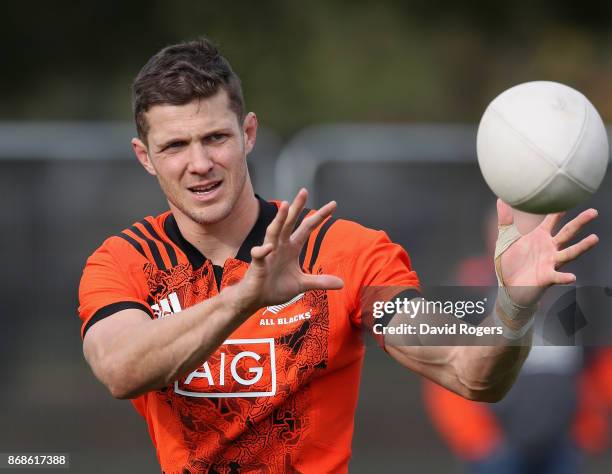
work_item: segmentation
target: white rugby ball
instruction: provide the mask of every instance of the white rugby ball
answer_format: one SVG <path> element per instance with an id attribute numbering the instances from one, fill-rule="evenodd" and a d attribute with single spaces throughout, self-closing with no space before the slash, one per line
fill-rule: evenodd
<path id="1" fill-rule="evenodd" d="M 489 104 L 480 122 L 477 137 L 477 152 L 479 165 L 486 182 L 495 194 L 513 207 L 527 212 L 542 214 L 566 210 L 582 202 L 596 192 L 602 181 L 607 168 L 609 153 L 608 139 L 605 127 L 599 114 L 587 98 L 577 90 L 556 82 L 537 81 L 521 84 L 504 91 Z"/>

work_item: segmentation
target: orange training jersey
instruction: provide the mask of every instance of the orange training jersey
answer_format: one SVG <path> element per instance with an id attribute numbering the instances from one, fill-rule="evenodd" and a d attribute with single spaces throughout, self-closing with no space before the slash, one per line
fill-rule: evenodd
<path id="1" fill-rule="evenodd" d="M 347 471 L 364 346 L 360 336 L 359 292 L 364 285 L 418 286 L 417 276 L 411 269 L 408 255 L 401 247 L 391 242 L 384 232 L 367 229 L 353 222 L 328 218 L 311 235 L 300 256 L 301 264 L 305 272 L 336 274 L 345 281 L 344 289 L 336 291 L 309 291 L 283 304 L 260 309 L 235 331 L 201 367 L 170 385 L 131 400 L 146 421 L 163 473 L 314 473 Z M 276 215 L 277 205 L 260 199 L 259 218 L 234 259 L 227 259 L 221 273 L 217 266 L 217 279 L 212 263 L 183 238 L 171 212 L 145 219 L 109 239 L 90 256 L 84 269 L 79 292 L 83 337 L 91 326 L 105 317 L 126 308 L 140 308 L 154 318 L 179 317 L 182 310 L 218 294 L 220 290 L 239 281 L 249 266 L 251 248 L 262 243 L 268 225 Z"/>

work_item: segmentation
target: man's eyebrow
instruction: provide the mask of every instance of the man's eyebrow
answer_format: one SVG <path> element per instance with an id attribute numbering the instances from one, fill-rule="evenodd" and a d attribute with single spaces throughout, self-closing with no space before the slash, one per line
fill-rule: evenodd
<path id="1" fill-rule="evenodd" d="M 224 133 L 228 133 L 232 132 L 232 126 L 230 125 L 219 125 L 219 126 L 211 128 L 210 130 L 203 134 L 203 137 L 205 137 L 217 134 Z"/>
<path id="2" fill-rule="evenodd" d="M 201 139 L 212 136 L 218 134 L 229 134 L 233 132 L 233 128 L 231 124 L 221 124 L 215 127 L 212 127 L 208 130 L 200 135 L 198 139 Z M 158 144 L 153 142 L 153 144 L 157 149 L 161 150 L 171 144 L 175 142 L 190 141 L 191 137 L 185 136 L 178 134 L 172 137 L 166 138 Z"/>

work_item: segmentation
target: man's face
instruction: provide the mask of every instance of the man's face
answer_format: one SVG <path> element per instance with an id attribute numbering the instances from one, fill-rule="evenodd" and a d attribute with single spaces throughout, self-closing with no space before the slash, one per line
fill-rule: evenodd
<path id="1" fill-rule="evenodd" d="M 248 175 L 246 157 L 254 145 L 257 123 L 255 115 L 250 112 L 241 125 L 236 115 L 230 108 L 227 93 L 222 89 L 210 98 L 195 100 L 185 105 L 155 105 L 145 113 L 149 128 L 146 145 L 138 139 L 133 140 L 132 145 L 140 161 L 149 172 L 157 177 L 162 189 L 174 211 L 178 210 L 192 220 L 203 225 L 215 224 L 228 217 L 238 202 L 250 188 L 246 188 Z"/>

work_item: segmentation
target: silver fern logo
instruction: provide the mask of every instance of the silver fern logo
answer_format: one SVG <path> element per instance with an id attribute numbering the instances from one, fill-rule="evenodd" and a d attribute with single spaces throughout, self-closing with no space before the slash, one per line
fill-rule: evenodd
<path id="1" fill-rule="evenodd" d="M 274 314 L 277 314 L 285 308 L 295 303 L 301 299 L 304 295 L 304 293 L 301 293 L 290 300 L 282 304 L 270 306 L 267 306 L 265 310 L 262 315 L 267 313 L 268 311 Z"/>

